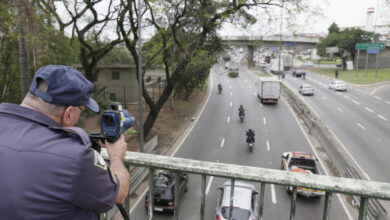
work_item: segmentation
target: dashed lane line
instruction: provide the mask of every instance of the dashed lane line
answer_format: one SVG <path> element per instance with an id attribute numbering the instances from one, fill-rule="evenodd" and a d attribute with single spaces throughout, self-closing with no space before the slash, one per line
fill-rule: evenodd
<path id="1" fill-rule="evenodd" d="M 341 108 L 337 107 L 338 111 L 343 112 L 344 112 Z"/>
<path id="2" fill-rule="evenodd" d="M 228 116 L 227 119 L 227 123 L 230 123 L 230 116 Z"/>
<path id="3" fill-rule="evenodd" d="M 375 96 L 373 97 L 379 100 L 382 100 L 382 98 L 377 96 Z"/>
<path id="4" fill-rule="evenodd" d="M 361 105 L 360 104 L 358 101 L 354 100 L 351 101 L 353 102 L 357 105 Z"/>
<path id="5" fill-rule="evenodd" d="M 233 103 L 231 101 L 230 103 L 230 107 L 232 107 Z"/>
<path id="6" fill-rule="evenodd" d="M 271 184 L 271 195 L 272 201 L 275 205 L 277 203 L 276 199 L 275 190 L 274 184 Z"/>
<path id="7" fill-rule="evenodd" d="M 364 126 L 357 122 L 356 125 L 362 129 L 362 130 L 366 131 L 366 128 Z"/>
<path id="8" fill-rule="evenodd" d="M 386 100 L 385 103 L 390 104 L 390 101 Z"/>
<path id="9" fill-rule="evenodd" d="M 377 114 L 378 117 L 385 121 L 388 121 L 388 119 L 383 116 L 379 114 Z"/>
<path id="10" fill-rule="evenodd" d="M 266 118 L 264 116 L 263 119 L 264 125 L 266 125 Z"/>
<path id="11" fill-rule="evenodd" d="M 347 99 L 350 99 L 350 97 L 346 95 L 343 96 Z"/>
<path id="12" fill-rule="evenodd" d="M 211 184 L 213 180 L 213 176 L 211 176 L 207 185 L 206 191 L 205 194 L 208 195 L 211 185 Z"/>
<path id="13" fill-rule="evenodd" d="M 231 91 L 230 95 L 233 96 L 233 93 Z"/>
<path id="14" fill-rule="evenodd" d="M 373 110 L 367 107 L 365 107 L 365 111 L 366 110 L 372 113 L 375 112 Z"/>
<path id="15" fill-rule="evenodd" d="M 270 151 L 270 145 L 268 139 L 266 142 L 267 146 L 267 150 Z"/>
<path id="16" fill-rule="evenodd" d="M 225 142 L 225 138 L 223 138 L 220 145 L 221 149 L 223 147 Z"/>

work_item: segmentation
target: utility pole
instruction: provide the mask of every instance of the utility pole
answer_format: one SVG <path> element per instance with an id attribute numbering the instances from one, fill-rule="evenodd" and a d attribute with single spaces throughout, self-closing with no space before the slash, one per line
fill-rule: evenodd
<path id="1" fill-rule="evenodd" d="M 142 13 L 141 8 L 141 2 L 142 1 L 138 0 L 138 16 L 137 20 L 138 26 L 138 30 L 137 30 L 139 38 L 137 43 L 138 47 L 138 69 L 139 89 L 139 126 L 140 124 L 139 131 L 140 151 L 140 152 L 144 152 L 144 141 L 143 120 L 143 87 L 142 66 L 142 56 L 141 51 L 142 47 L 141 22 L 141 17 Z"/>

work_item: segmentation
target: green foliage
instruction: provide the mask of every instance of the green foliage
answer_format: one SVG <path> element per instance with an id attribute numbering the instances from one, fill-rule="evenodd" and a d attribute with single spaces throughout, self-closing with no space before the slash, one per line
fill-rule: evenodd
<path id="1" fill-rule="evenodd" d="M 116 46 L 102 58 L 99 63 L 102 64 L 134 64 L 134 61 L 127 50 L 123 47 L 119 46 Z"/>
<path id="2" fill-rule="evenodd" d="M 334 54 L 339 57 L 344 61 L 350 52 L 352 59 L 354 58 L 356 53 L 355 48 L 356 43 L 369 42 L 373 36 L 373 32 L 368 32 L 360 29 L 350 28 L 344 29 L 346 30 L 339 31 L 337 26 L 334 22 L 329 28 L 329 34 L 326 38 L 322 38 L 317 45 L 317 50 L 320 56 L 326 56 L 326 47 L 332 47 L 337 46 L 339 49 L 339 53 Z"/>
<path id="3" fill-rule="evenodd" d="M 184 99 L 187 100 L 194 90 L 204 83 L 209 75 L 212 65 L 216 62 L 216 58 L 209 53 L 209 52 L 205 50 L 200 50 L 196 56 L 192 58 L 191 62 L 188 65 L 181 78 L 175 86 L 176 92 L 184 94 Z"/>

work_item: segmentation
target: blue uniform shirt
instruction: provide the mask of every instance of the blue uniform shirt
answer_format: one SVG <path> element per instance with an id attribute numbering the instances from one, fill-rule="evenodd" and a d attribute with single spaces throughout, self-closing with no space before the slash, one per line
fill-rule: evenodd
<path id="1" fill-rule="evenodd" d="M 27 219 L 78 219 L 82 220 L 97 219 L 97 213 L 105 212 L 114 206 L 119 188 L 119 180 L 111 175 L 109 169 L 100 155 L 90 147 L 90 141 L 85 131 L 79 128 L 70 128 L 65 131 L 54 121 L 43 114 L 15 104 L 3 103 L 0 108 L 0 219 L 14 220 Z"/>

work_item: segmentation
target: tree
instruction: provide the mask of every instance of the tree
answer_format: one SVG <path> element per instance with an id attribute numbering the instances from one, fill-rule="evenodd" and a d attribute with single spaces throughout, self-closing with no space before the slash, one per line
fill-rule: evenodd
<path id="1" fill-rule="evenodd" d="M 318 53 L 322 56 L 326 56 L 326 47 L 332 47 L 336 46 L 339 48 L 339 52 L 335 54 L 342 59 L 343 66 L 343 70 L 346 70 L 346 62 L 348 58 L 348 53 L 353 61 L 356 55 L 355 44 L 365 42 L 370 42 L 373 36 L 374 36 L 372 32 L 368 32 L 360 29 L 351 28 L 347 28 L 341 31 L 337 31 L 338 29 L 337 25 L 333 23 L 329 28 L 329 33 L 327 37 L 321 39 L 317 46 Z"/>
<path id="2" fill-rule="evenodd" d="M 161 109 L 172 93 L 173 89 L 183 82 L 191 82 L 193 79 L 186 74 L 192 62 L 203 51 L 210 51 L 213 42 L 218 42 L 217 31 L 222 25 L 226 21 L 233 16 L 241 17 L 244 19 L 250 19 L 249 22 L 253 22 L 253 17 L 249 16 L 248 9 L 256 6 L 267 7 L 274 6 L 293 5 L 297 8 L 303 7 L 304 2 L 298 1 L 276 1 L 272 0 L 263 2 L 255 0 L 212 1 L 208 0 L 197 1 L 189 0 L 151 1 L 145 1 L 145 7 L 139 15 L 138 12 L 138 6 L 135 0 L 127 1 L 121 0 L 120 13 L 118 21 L 118 26 L 127 48 L 133 57 L 138 69 L 138 58 L 136 45 L 140 37 L 137 32 L 139 28 L 145 28 L 140 26 L 137 21 L 138 16 L 146 15 L 146 22 L 145 26 L 151 26 L 155 31 L 154 35 L 156 44 L 151 47 L 154 53 L 149 53 L 148 58 L 143 64 L 146 68 L 156 63 L 160 60 L 165 72 L 167 84 L 157 102 L 154 102 L 143 86 L 143 96 L 150 109 L 149 113 L 144 124 L 144 134 L 147 135 L 151 129 Z M 137 75 L 138 84 L 144 85 L 143 76 L 140 80 Z M 188 81 L 182 78 L 188 76 Z M 219 52 L 216 49 L 214 53 Z M 145 74 L 145 67 L 143 72 Z"/>
<path id="3" fill-rule="evenodd" d="M 118 44 L 122 42 L 121 35 L 116 30 L 116 24 L 117 8 L 113 6 L 113 0 L 108 1 L 98 0 L 81 2 L 76 0 L 65 0 L 60 2 L 67 13 L 70 20 L 66 21 L 56 12 L 59 10 L 52 1 L 40 0 L 39 2 L 40 8 L 46 12 L 49 15 L 54 17 L 62 31 L 68 26 L 72 25 L 72 35 L 76 37 L 80 45 L 80 61 L 84 69 L 86 78 L 93 82 L 96 81 L 98 72 L 97 65 L 102 58 Z M 116 34 L 115 39 L 111 40 L 105 33 L 112 30 Z M 102 6 L 105 9 L 99 11 Z"/>

